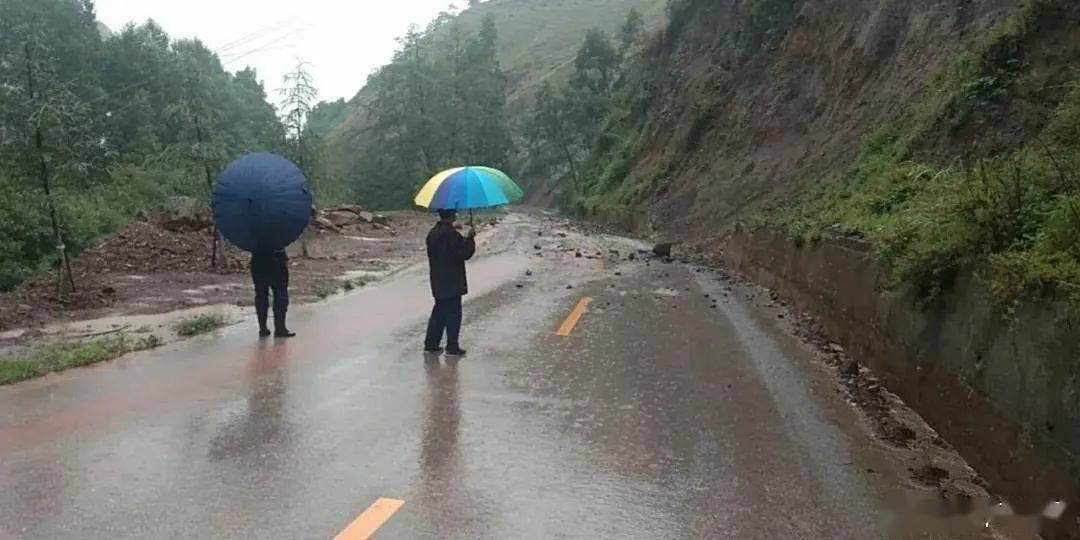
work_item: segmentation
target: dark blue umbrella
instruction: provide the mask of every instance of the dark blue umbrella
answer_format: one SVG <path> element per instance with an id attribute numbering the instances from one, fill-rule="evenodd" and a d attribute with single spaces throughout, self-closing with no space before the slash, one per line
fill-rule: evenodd
<path id="1" fill-rule="evenodd" d="M 312 197 L 303 173 L 290 161 L 278 155 L 267 153 L 257 153 L 244 156 L 228 165 L 220 176 L 213 192 L 213 213 L 220 231 L 231 243 L 244 250 L 251 252 L 280 250 L 297 240 L 309 224 L 312 205 Z"/>

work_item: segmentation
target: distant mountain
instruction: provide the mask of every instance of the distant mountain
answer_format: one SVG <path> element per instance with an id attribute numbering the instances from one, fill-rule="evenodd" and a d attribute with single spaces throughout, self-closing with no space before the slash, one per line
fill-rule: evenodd
<path id="1" fill-rule="evenodd" d="M 510 79 L 512 88 L 510 98 L 511 103 L 530 95 L 530 91 L 545 79 L 565 77 L 588 29 L 597 27 L 613 34 L 624 21 L 630 9 L 635 8 L 642 13 L 650 31 L 659 29 L 666 19 L 665 10 L 667 0 L 491 0 L 463 12 L 458 18 L 470 29 L 478 27 L 483 18 L 490 14 L 495 16 L 500 37 L 500 60 Z"/>
<path id="2" fill-rule="evenodd" d="M 546 80 L 557 82 L 565 79 L 571 71 L 574 57 L 588 29 L 598 27 L 614 35 L 631 9 L 636 8 L 643 14 L 648 31 L 656 30 L 662 27 L 666 19 L 665 7 L 668 0 L 491 0 L 469 8 L 457 16 L 468 31 L 476 30 L 487 15 L 494 15 L 499 35 L 499 52 L 500 62 L 510 81 L 509 104 L 510 111 L 521 111 L 540 83 Z M 347 181 L 359 146 L 364 145 L 362 133 L 367 120 L 360 105 L 364 102 L 364 89 L 360 90 L 350 102 L 348 118 L 327 138 L 331 170 L 343 181 Z"/>

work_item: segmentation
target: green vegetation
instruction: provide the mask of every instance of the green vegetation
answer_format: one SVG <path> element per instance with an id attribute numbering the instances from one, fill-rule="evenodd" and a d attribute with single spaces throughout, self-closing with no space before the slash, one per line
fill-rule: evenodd
<path id="1" fill-rule="evenodd" d="M 174 330 L 176 334 L 182 337 L 193 337 L 211 332 L 228 324 L 227 318 L 221 315 L 213 314 L 204 314 L 179 320 L 174 326 Z"/>
<path id="2" fill-rule="evenodd" d="M 122 334 L 117 336 L 83 343 L 51 345 L 40 347 L 26 354 L 13 357 L 0 358 L 0 386 L 42 376 L 56 371 L 103 362 L 117 358 L 131 352 L 155 348 L 162 343 L 153 335 L 134 340 Z"/>
<path id="3" fill-rule="evenodd" d="M 696 151 L 706 133 L 712 129 L 723 104 L 717 101 L 715 85 L 710 82 L 685 90 L 694 97 L 693 116 L 683 141 L 664 141 L 662 151 L 647 147 L 649 139 L 647 121 L 651 86 L 656 75 L 654 61 L 687 26 L 699 9 L 707 9 L 707 0 L 673 0 L 667 3 L 668 28 L 650 41 L 639 31 L 642 17 L 632 9 L 618 30 L 618 54 L 611 54 L 612 46 L 602 30 L 589 31 L 579 51 L 567 85 L 560 91 L 551 86 L 541 86 L 531 114 L 524 124 L 526 139 L 530 144 L 525 170 L 526 175 L 552 178 L 561 183 L 561 203 L 581 214 L 623 221 L 632 216 L 636 207 L 667 189 L 667 181 L 685 155 Z M 736 4 L 737 20 L 731 24 L 741 31 L 721 33 L 719 37 L 727 42 L 723 49 L 731 52 L 732 63 L 744 61 L 752 54 L 781 42 L 803 3 L 798 0 L 752 0 Z"/>
<path id="4" fill-rule="evenodd" d="M 508 38 L 500 40 L 498 47 L 498 60 L 505 70 L 510 85 L 508 100 L 514 113 L 521 112 L 519 105 L 527 105 L 545 80 L 558 87 L 566 83 L 572 74 L 574 56 L 586 32 L 594 27 L 618 32 L 621 37 L 626 14 L 631 9 L 640 13 L 640 29 L 644 32 L 656 29 L 664 22 L 667 0 L 547 0 L 540 2 L 533 0 L 502 0 L 482 3 L 463 12 L 458 18 L 467 31 L 474 31 L 480 28 L 483 20 L 490 16 L 496 21 L 501 35 Z M 637 37 L 637 29 L 630 27 L 631 37 Z"/>
<path id="5" fill-rule="evenodd" d="M 617 46 L 605 30 L 594 28 L 587 32 L 574 60 L 574 69 L 567 84 L 561 88 L 545 82 L 537 92 L 536 99 L 523 124 L 528 153 L 525 175 L 550 178 L 561 184 L 562 202 L 587 212 L 598 211 L 601 206 L 611 215 L 626 207 L 641 192 L 632 187 L 628 190 L 623 181 L 631 171 L 632 161 L 641 150 L 639 137 L 622 121 L 634 105 L 644 65 L 642 52 L 646 35 L 641 31 L 642 15 L 631 8 L 619 29 Z"/>
<path id="6" fill-rule="evenodd" d="M 419 54 L 428 62 L 448 51 L 442 44 L 478 36 L 489 19 L 499 31 L 494 58 L 501 72 L 504 102 L 500 113 L 506 120 L 492 124 L 502 133 L 504 122 L 509 128 L 509 156 L 502 161 L 517 180 L 549 182 L 544 168 L 532 168 L 533 159 L 525 147 L 526 123 L 532 101 L 545 82 L 558 90 L 566 85 L 573 73 L 575 54 L 589 28 L 601 28 L 618 32 L 620 52 L 629 56 L 637 51 L 622 49 L 624 31 L 632 40 L 662 25 L 667 0 L 544 0 L 500 0 L 469 4 L 469 8 L 455 16 L 444 14 L 424 31 L 422 41 L 413 35 L 402 38 L 402 47 L 420 41 Z M 370 112 L 378 110 L 372 103 L 380 85 L 385 87 L 387 73 L 377 81 L 373 78 L 351 102 L 349 115 L 344 123 L 327 137 L 331 152 L 328 157 L 336 176 L 349 179 L 348 194 L 367 207 L 383 209 L 411 207 L 411 190 L 427 179 L 427 168 L 438 168 L 443 151 L 437 148 L 433 159 L 410 158 L 400 170 L 397 156 L 359 163 L 380 153 L 366 149 L 372 135 L 383 131 Z M 623 27 L 627 12 L 633 7 L 640 12 L 640 20 Z M 427 81 L 446 83 L 445 74 Z M 397 74 L 401 74 L 407 64 L 398 62 Z M 433 98 L 445 95 L 444 85 Z M 373 171 L 381 175 L 377 180 L 368 175 Z M 413 73 L 430 74 L 432 70 L 424 69 Z M 470 158 L 487 160 L 483 154 Z M 445 103 L 431 99 L 428 103 Z M 490 88 L 485 82 L 480 88 Z M 492 139 L 503 135 L 495 133 Z"/>
<path id="7" fill-rule="evenodd" d="M 414 28 L 403 38 L 392 62 L 371 76 L 365 89 L 370 99 L 367 109 L 371 122 L 367 140 L 353 173 L 360 181 L 357 187 L 358 196 L 368 205 L 378 207 L 409 207 L 414 194 L 427 179 L 441 170 L 465 164 L 480 164 L 504 168 L 510 155 L 511 143 L 510 127 L 505 112 L 506 78 L 496 57 L 498 34 L 493 18 L 486 18 L 477 33 L 468 33 L 455 16 L 444 12 L 423 33 Z"/>
<path id="8" fill-rule="evenodd" d="M 985 37 L 935 80 L 925 99 L 899 124 L 880 128 L 865 138 L 861 155 L 853 172 L 821 184 L 793 205 L 762 224 L 785 228 L 798 242 L 815 241 L 827 230 L 867 237 L 892 268 L 892 286 L 909 287 L 929 301 L 948 288 L 959 270 L 973 270 L 988 286 L 992 296 L 1004 310 L 1010 310 L 1021 297 L 1064 297 L 1080 305 L 1080 75 L 1075 70 L 1050 73 L 1032 68 L 1024 44 L 1056 2 L 1052 0 L 1027 1 L 1014 16 Z M 992 129 L 977 135 L 971 147 L 985 154 L 945 165 L 931 158 L 918 158 L 920 147 L 942 130 L 954 138 L 967 124 L 995 114 L 1006 104 L 1029 112 L 1030 135 L 1013 148 L 993 137 Z"/>
<path id="9" fill-rule="evenodd" d="M 102 32 L 90 0 L 5 0 L 0 3 L 0 153 L 0 290 L 10 290 L 27 278 L 57 265 L 59 245 L 70 257 L 130 223 L 137 215 L 169 195 L 188 195 L 207 200 L 214 175 L 230 160 L 246 152 L 272 151 L 304 159 L 305 171 L 317 187 L 323 185 L 321 136 L 341 121 L 344 103 L 317 104 L 310 79 L 286 79 L 286 126 L 279 118 L 254 70 L 248 68 L 230 73 L 218 55 L 196 39 L 173 40 L 154 22 L 127 26 L 116 33 Z M 316 191 L 320 202 L 343 198 L 346 192 Z"/>

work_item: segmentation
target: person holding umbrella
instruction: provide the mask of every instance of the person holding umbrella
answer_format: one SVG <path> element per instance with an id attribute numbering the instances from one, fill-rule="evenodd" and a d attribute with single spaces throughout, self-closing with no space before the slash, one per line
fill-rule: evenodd
<path id="1" fill-rule="evenodd" d="M 483 167 L 463 167 L 439 173 L 426 183 L 415 198 L 416 205 L 438 212 L 439 219 L 427 236 L 427 250 L 429 261 L 431 288 L 435 303 L 428 324 L 424 347 L 426 353 L 443 352 L 440 344 L 445 333 L 447 340 L 446 354 L 453 356 L 463 356 L 467 352 L 460 347 L 459 337 L 462 320 L 462 297 L 468 293 L 465 262 L 472 258 L 476 250 L 476 232 L 471 219 L 469 233 L 464 236 L 453 226 L 459 210 L 490 209 L 509 204 L 511 200 L 520 200 L 524 193 L 508 176 L 494 169 Z"/>
<path id="2" fill-rule="evenodd" d="M 297 240 L 309 225 L 312 212 L 312 198 L 307 182 L 299 168 L 283 157 L 267 153 L 245 155 L 228 165 L 219 178 L 213 190 L 213 208 L 215 220 L 223 236 L 237 247 L 251 253 L 251 274 L 255 291 L 255 305 L 260 339 L 272 335 L 268 325 L 271 291 L 273 295 L 274 336 L 278 338 L 290 338 L 296 335 L 287 328 L 286 317 L 289 304 L 288 288 L 289 282 L 288 258 L 285 252 L 286 247 Z"/>
<path id="3" fill-rule="evenodd" d="M 468 293 L 465 263 L 475 254 L 476 248 L 475 240 L 476 232 L 471 226 L 467 236 L 460 235 L 454 225 L 457 216 L 454 210 L 438 210 L 439 219 L 427 236 L 426 241 L 430 272 L 430 283 L 435 303 L 428 323 L 425 344 L 425 351 L 431 353 L 443 352 L 440 346 L 444 332 L 447 339 L 446 354 L 452 356 L 464 356 L 467 352 L 460 347 L 459 337 L 462 320 L 462 297 Z"/>

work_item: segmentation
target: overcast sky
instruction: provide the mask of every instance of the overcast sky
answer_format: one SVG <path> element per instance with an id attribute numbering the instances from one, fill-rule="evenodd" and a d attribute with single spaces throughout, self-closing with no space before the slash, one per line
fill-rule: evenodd
<path id="1" fill-rule="evenodd" d="M 128 22 L 142 22 L 150 18 L 156 20 L 173 38 L 198 37 L 212 49 L 218 51 L 228 70 L 236 71 L 248 65 L 256 68 L 273 102 L 283 74 L 296 65 L 297 58 L 309 62 L 322 100 L 349 99 L 363 86 L 370 72 L 389 61 L 396 45 L 395 38 L 402 36 L 411 23 L 425 25 L 450 4 L 448 0 L 95 0 L 98 18 L 116 32 Z M 466 4 L 465 0 L 458 0 L 459 5 Z"/>

